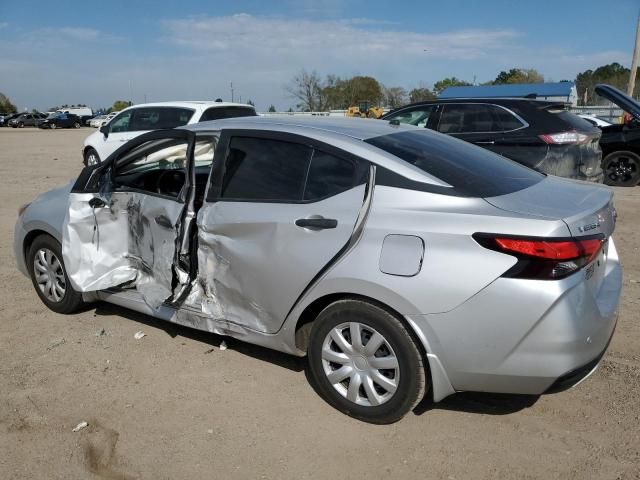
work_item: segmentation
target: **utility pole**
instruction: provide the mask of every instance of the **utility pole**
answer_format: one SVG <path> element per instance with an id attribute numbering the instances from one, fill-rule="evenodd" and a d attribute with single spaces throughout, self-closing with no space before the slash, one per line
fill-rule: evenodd
<path id="1" fill-rule="evenodd" d="M 633 97 L 633 92 L 634 90 L 640 52 L 640 14 L 639 12 L 636 33 L 636 38 L 633 56 L 630 77 L 628 86 L 627 93 L 630 97 Z"/>
<path id="2" fill-rule="evenodd" d="M 234 94 L 233 83 L 231 82 L 230 81 L 231 98 L 231 101 L 233 104 L 234 100 Z"/>

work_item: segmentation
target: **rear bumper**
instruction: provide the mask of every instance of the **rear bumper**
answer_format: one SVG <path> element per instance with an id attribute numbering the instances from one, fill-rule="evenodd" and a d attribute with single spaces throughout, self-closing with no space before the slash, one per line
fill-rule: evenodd
<path id="1" fill-rule="evenodd" d="M 541 172 L 562 177 L 598 183 L 602 183 L 604 178 L 604 174 L 602 170 L 602 153 L 600 149 L 595 150 L 585 145 L 554 145 L 549 148 L 544 158 L 535 168 Z"/>
<path id="2" fill-rule="evenodd" d="M 573 385 L 593 370 L 604 353 L 613 334 L 617 319 L 617 312 L 622 282 L 622 273 L 614 243 L 611 239 L 608 249 L 604 277 L 597 292 L 591 292 L 585 280 L 585 272 L 581 271 L 561 281 L 541 281 L 500 278 L 454 310 L 439 314 L 411 316 L 413 321 L 429 341 L 433 355 L 437 356 L 450 383 L 456 391 L 478 391 L 502 393 L 541 394 L 555 387 L 559 388 Z"/>

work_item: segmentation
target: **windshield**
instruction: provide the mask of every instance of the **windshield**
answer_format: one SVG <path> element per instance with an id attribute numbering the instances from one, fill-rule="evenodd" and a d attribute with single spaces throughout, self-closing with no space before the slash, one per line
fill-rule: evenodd
<path id="1" fill-rule="evenodd" d="M 530 187 L 543 179 L 544 175 L 508 159 L 466 142 L 426 130 L 415 130 L 402 132 L 371 138 L 367 142 L 413 165 L 452 186 L 452 189 L 438 189 L 439 193 L 462 196 L 491 197 L 510 193 Z"/>
<path id="2" fill-rule="evenodd" d="M 59 112 L 55 112 L 48 115 L 47 119 L 51 119 L 62 118 L 63 114 Z"/>

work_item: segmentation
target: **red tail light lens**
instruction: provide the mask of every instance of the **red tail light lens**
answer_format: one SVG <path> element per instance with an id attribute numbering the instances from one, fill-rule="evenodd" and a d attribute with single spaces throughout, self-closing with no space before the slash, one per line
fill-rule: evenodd
<path id="1" fill-rule="evenodd" d="M 475 234 L 474 239 L 486 248 L 515 256 L 519 261 L 502 276 L 535 279 L 558 279 L 563 278 L 573 273 L 589 263 L 599 254 L 605 240 L 602 235 L 577 239 L 520 238 L 486 234 Z"/>
<path id="2" fill-rule="evenodd" d="M 569 131 L 565 132 L 562 132 L 550 134 L 545 134 L 539 135 L 539 138 L 543 140 L 546 144 L 560 144 L 558 145 L 567 144 L 577 144 L 586 143 L 591 139 L 588 135 L 574 131 Z"/>

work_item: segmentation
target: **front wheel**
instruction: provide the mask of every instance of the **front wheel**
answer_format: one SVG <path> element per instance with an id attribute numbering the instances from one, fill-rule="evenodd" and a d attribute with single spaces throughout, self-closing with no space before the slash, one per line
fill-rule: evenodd
<path id="1" fill-rule="evenodd" d="M 338 301 L 328 306 L 319 314 L 312 327 L 308 353 L 309 376 L 317 392 L 331 405 L 346 414 L 364 421 L 377 424 L 388 424 L 399 420 L 422 399 L 426 386 L 426 376 L 422 355 L 416 343 L 400 320 L 382 308 L 360 300 L 347 299 Z"/>
<path id="2" fill-rule="evenodd" d="M 53 238 L 47 235 L 43 235 L 36 238 L 30 247 L 26 259 L 33 285 L 42 302 L 50 309 L 58 313 L 71 313 L 79 309 L 83 304 L 82 295 L 74 290 L 71 285 L 64 266 L 60 244 Z"/>
<path id="3" fill-rule="evenodd" d="M 18 128 L 24 128 L 25 124 L 22 122 L 21 121 L 18 125 Z"/>
<path id="4" fill-rule="evenodd" d="M 77 129 L 81 127 L 80 123 L 79 122 L 75 122 L 73 125 L 73 127 Z"/>
<path id="5" fill-rule="evenodd" d="M 609 154 L 604 158 L 602 167 L 604 172 L 604 183 L 611 186 L 617 186 L 628 187 L 637 185 L 640 181 L 640 156 L 632 152 L 626 151 L 619 151 Z"/>
<path id="6" fill-rule="evenodd" d="M 52 130 L 57 128 L 56 124 L 55 123 L 51 123 L 49 126 L 50 130 L 51 128 Z"/>

